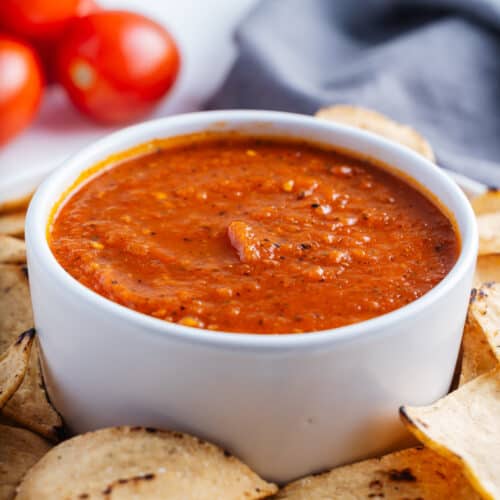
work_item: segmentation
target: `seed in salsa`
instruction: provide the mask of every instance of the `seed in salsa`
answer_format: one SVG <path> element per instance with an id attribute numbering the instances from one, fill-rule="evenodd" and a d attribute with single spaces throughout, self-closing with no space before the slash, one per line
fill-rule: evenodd
<path id="1" fill-rule="evenodd" d="M 81 283 L 113 301 L 146 314 L 183 325 L 232 332 L 275 333 L 311 332 L 347 325 L 382 315 L 416 300 L 441 281 L 455 263 L 459 250 L 459 241 L 452 222 L 432 201 L 411 185 L 369 161 L 309 143 L 273 138 L 252 138 L 229 134 L 203 134 L 182 139 L 157 141 L 155 151 L 126 160 L 92 177 L 67 199 L 54 220 L 50 232 L 50 246 L 59 263 Z"/>

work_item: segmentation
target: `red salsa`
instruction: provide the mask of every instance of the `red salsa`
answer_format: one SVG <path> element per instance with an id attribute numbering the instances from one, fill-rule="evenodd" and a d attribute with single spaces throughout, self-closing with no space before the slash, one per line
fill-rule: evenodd
<path id="1" fill-rule="evenodd" d="M 276 138 L 251 138 L 228 134 L 206 134 L 173 141 L 157 141 L 153 150 L 97 173 L 70 195 L 54 218 L 49 235 L 51 249 L 62 266 L 81 283 L 114 302 L 166 321 L 221 331 L 263 333 L 292 333 L 317 331 L 351 324 L 395 310 L 421 297 L 444 278 L 457 260 L 460 244 L 453 224 L 437 205 L 412 185 L 370 161 L 313 144 Z"/>

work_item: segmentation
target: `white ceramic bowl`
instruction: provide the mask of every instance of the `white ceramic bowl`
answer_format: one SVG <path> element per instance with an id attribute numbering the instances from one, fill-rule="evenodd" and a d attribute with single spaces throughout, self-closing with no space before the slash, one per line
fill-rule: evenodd
<path id="1" fill-rule="evenodd" d="M 79 432 L 116 424 L 139 424 L 184 430 L 213 441 L 233 452 L 266 478 L 280 482 L 396 448 L 406 436 L 398 418 L 398 407 L 403 404 L 427 404 L 444 395 L 450 386 L 462 332 L 477 250 L 477 231 L 470 205 L 456 184 L 437 167 L 411 151 L 366 132 L 301 115 L 261 111 L 221 111 L 183 115 L 140 124 L 111 135 L 87 147 L 54 172 L 37 191 L 29 209 L 26 232 L 29 272 L 36 327 L 40 338 L 46 379 L 50 396 L 72 430 Z M 207 129 L 236 130 L 246 133 L 287 135 L 330 144 L 377 158 L 410 176 L 433 192 L 456 218 L 463 243 L 458 262 L 442 282 L 418 300 L 394 312 L 358 324 L 313 334 L 269 335 L 233 334 L 187 328 L 144 315 L 105 299 L 79 283 L 58 264 L 46 241 L 46 225 L 53 205 L 83 170 L 114 153 L 155 138 L 190 133 Z"/>

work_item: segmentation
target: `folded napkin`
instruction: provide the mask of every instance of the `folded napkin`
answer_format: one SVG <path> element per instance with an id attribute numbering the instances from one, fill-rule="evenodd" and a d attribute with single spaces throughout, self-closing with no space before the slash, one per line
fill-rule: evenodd
<path id="1" fill-rule="evenodd" d="M 428 138 L 435 150 L 439 164 L 493 186 L 500 186 L 500 0 L 262 0 L 246 18 L 235 32 L 239 55 L 225 83 L 208 104 L 208 108 L 250 108 L 283 110 L 310 114 L 322 106 L 338 103 L 347 103 L 373 108 L 397 120 L 411 125 Z"/>

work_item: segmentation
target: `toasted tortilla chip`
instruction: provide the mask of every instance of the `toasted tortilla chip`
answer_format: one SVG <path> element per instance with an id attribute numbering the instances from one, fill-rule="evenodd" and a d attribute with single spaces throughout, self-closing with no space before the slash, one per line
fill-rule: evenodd
<path id="1" fill-rule="evenodd" d="M 435 155 L 429 143 L 417 132 L 410 127 L 399 123 L 373 110 L 360 107 L 345 105 L 338 105 L 321 109 L 316 113 L 316 117 L 349 125 L 369 131 L 406 146 L 420 154 L 433 162 L 435 161 Z"/>
<path id="2" fill-rule="evenodd" d="M 500 212 L 500 191 L 494 190 L 489 190 L 483 194 L 478 196 L 471 200 L 472 206 L 476 215 L 481 215 L 491 213 Z"/>
<path id="3" fill-rule="evenodd" d="M 0 215 L 0 234 L 7 235 L 22 237 L 24 236 L 25 216 L 25 212 L 16 212 L 14 213 L 9 213 Z"/>
<path id="4" fill-rule="evenodd" d="M 16 238 L 10 236 L 0 235 L 0 264 L 19 263 L 26 263 L 26 254 L 25 243 L 23 240 Z"/>
<path id="5" fill-rule="evenodd" d="M 484 338 L 488 344 L 496 359 L 500 362 L 500 283 L 486 283 L 479 288 L 473 296 L 469 310 L 469 315 L 471 319 L 483 333 Z"/>
<path id="6" fill-rule="evenodd" d="M 493 254 L 489 255 L 483 255 L 478 257 L 475 271 L 474 280 L 474 285 L 476 288 L 487 282 L 500 282 L 500 254 Z"/>
<path id="7" fill-rule="evenodd" d="M 4 425 L 12 427 L 20 427 L 18 424 L 10 419 L 9 419 L 0 413 L 0 425 Z"/>
<path id="8" fill-rule="evenodd" d="M 58 440 L 62 433 L 63 423 L 59 415 L 48 400 L 42 379 L 38 356 L 38 349 L 36 345 L 32 351 L 27 371 L 23 380 L 16 392 L 0 411 L 6 417 L 52 440 Z M 15 338 L 18 333 L 32 327 L 33 321 L 27 276 L 23 267 L 10 265 L 0 265 L 0 352 L 4 351 Z"/>
<path id="9" fill-rule="evenodd" d="M 469 307 L 469 312 L 466 320 L 462 342 L 462 353 L 461 368 L 459 380 L 459 387 L 496 367 L 498 362 L 487 340 L 481 327 L 471 313 Z M 474 291 L 474 295 L 478 291 Z"/>
<path id="10" fill-rule="evenodd" d="M 138 492 L 141 499 L 167 498 L 171 500 L 207 499 L 260 499 L 276 492 L 277 487 L 261 479 L 245 465 L 216 446 L 185 434 L 140 427 L 119 427 L 105 429 L 75 437 L 56 446 L 29 471 L 19 488 L 17 500 L 67 498 L 114 498 L 127 499 L 136 498 Z"/>
<path id="11" fill-rule="evenodd" d="M 33 321 L 28 283 L 25 268 L 13 265 L 0 265 L 0 353 L 4 352 L 20 333 L 33 327 Z"/>
<path id="12" fill-rule="evenodd" d="M 32 351 L 26 375 L 18 389 L 1 410 L 1 412 L 4 416 L 21 425 L 54 442 L 59 441 L 64 434 L 63 430 L 64 426 L 63 422 L 59 414 L 53 407 L 48 398 L 42 377 L 40 365 L 38 343 L 36 342 Z"/>
<path id="13" fill-rule="evenodd" d="M 31 200 L 33 196 L 33 192 L 19 198 L 13 199 L 6 201 L 0 203 L 0 213 L 2 214 L 11 212 L 26 211 Z"/>
<path id="14" fill-rule="evenodd" d="M 43 439 L 35 434 L 27 430 L 3 425 L 0 425 L 0 500 L 12 500 L 15 495 L 15 490 L 18 485 L 27 471 L 50 449 L 50 445 Z"/>
<path id="15" fill-rule="evenodd" d="M 477 289 L 472 290 L 470 303 L 466 320 L 462 342 L 462 353 L 461 370 L 459 380 L 459 386 L 463 385 L 473 379 L 495 368 L 499 362 L 493 345 L 495 341 L 489 339 L 486 330 L 486 324 L 489 323 L 491 332 L 496 332 L 494 326 L 496 322 L 496 317 L 498 313 L 496 303 L 500 297 L 498 296 L 499 286 L 490 282 L 485 284 Z M 490 310 L 490 318 L 486 312 L 491 301 L 493 306 Z"/>
<path id="16" fill-rule="evenodd" d="M 404 407 L 400 409 L 401 416 L 408 429 L 423 443 L 444 457 L 458 464 L 473 486 L 486 499 L 500 499 L 500 366 L 463 386 L 432 405 L 425 407 Z"/>
<path id="17" fill-rule="evenodd" d="M 31 349 L 34 336 L 34 330 L 29 330 L 20 335 L 16 342 L 5 352 L 0 355 L 0 408 L 2 408 L 15 392 L 21 384 L 25 375 L 28 366 Z"/>
<path id="18" fill-rule="evenodd" d="M 275 498 L 294 500 L 322 500 L 331 499 L 354 500 L 377 499 L 392 500 L 411 499 L 440 500 L 444 499 L 465 500 L 474 500 L 480 498 L 470 486 L 459 467 L 430 450 L 422 447 L 409 449 L 335 469 L 329 472 L 304 478 L 287 485 Z"/>
<path id="19" fill-rule="evenodd" d="M 477 216 L 477 221 L 479 236 L 479 255 L 493 254 L 500 253 L 500 212 L 496 213 L 488 213 Z"/>

